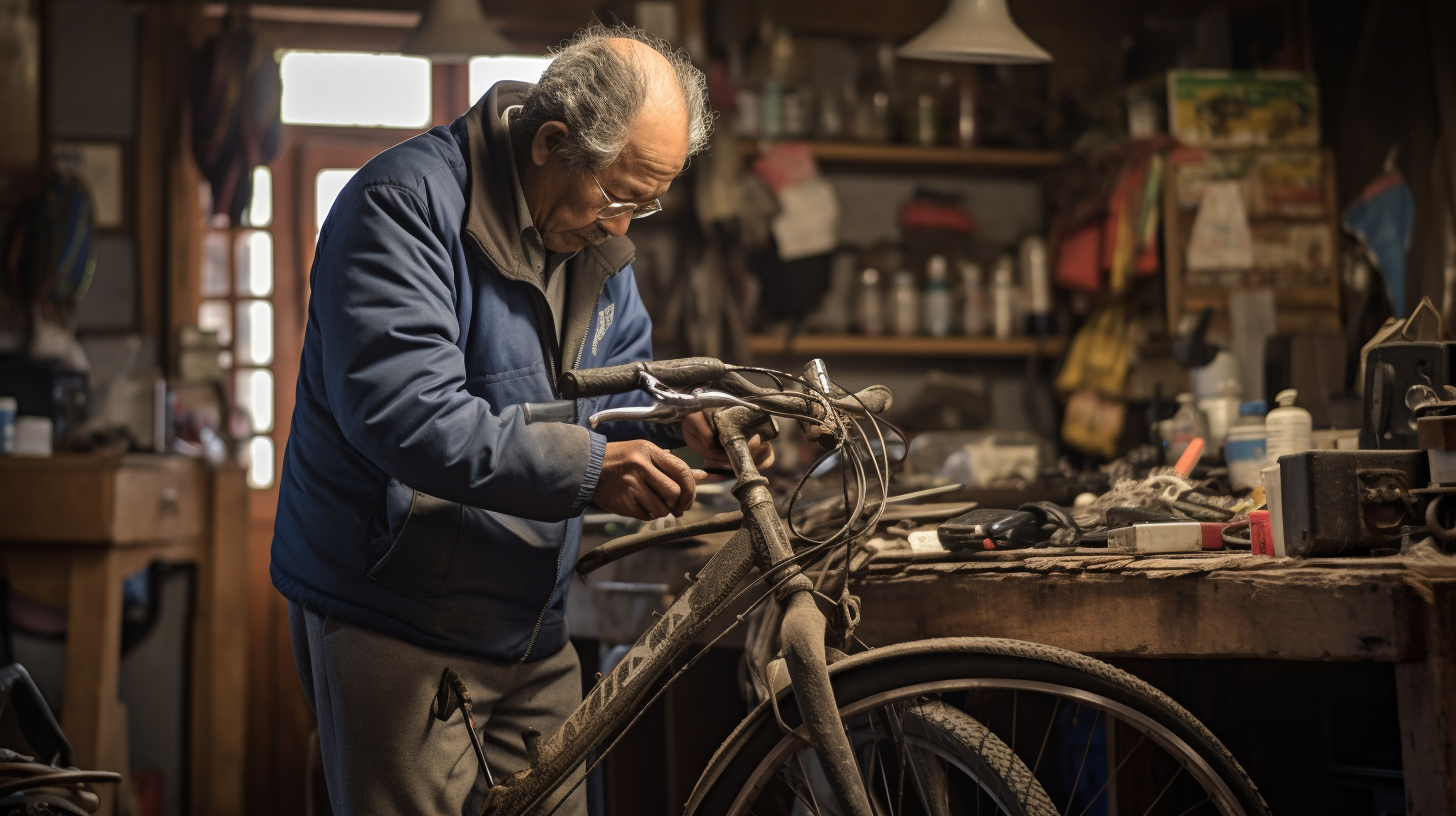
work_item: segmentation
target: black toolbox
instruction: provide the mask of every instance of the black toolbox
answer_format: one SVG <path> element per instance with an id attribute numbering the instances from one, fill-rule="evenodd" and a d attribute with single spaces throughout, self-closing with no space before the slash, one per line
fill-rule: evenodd
<path id="1" fill-rule="evenodd" d="M 1423 524 L 1422 504 L 1412 491 L 1427 487 L 1430 479 L 1427 452 L 1418 450 L 1318 450 L 1280 457 L 1281 504 L 1286 555 L 1298 557 L 1321 557 L 1363 555 L 1372 549 L 1399 547 L 1402 526 Z"/>

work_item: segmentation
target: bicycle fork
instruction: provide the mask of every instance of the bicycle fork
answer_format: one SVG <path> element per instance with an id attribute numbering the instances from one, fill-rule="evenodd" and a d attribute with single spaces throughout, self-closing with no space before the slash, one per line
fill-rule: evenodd
<path id="1" fill-rule="evenodd" d="M 831 787 L 850 816 L 873 816 L 847 733 L 840 718 L 829 678 L 825 645 L 826 620 L 813 600 L 813 583 L 793 564 L 781 573 L 789 577 L 770 576 L 770 580 L 783 580 L 776 593 L 784 611 L 780 634 L 787 669 L 811 745 L 818 752 Z M 756 556 L 763 568 L 783 561 L 794 554 L 767 487 L 768 481 L 757 470 L 747 444 L 748 430 L 758 421 L 748 409 L 732 408 L 715 412 L 714 420 L 722 442 L 739 478 L 734 491 L 744 510 L 747 529 L 754 531 L 753 544 Z"/>

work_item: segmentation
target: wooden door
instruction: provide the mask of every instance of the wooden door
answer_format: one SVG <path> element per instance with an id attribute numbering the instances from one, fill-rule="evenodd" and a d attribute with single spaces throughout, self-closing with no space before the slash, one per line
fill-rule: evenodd
<path id="1" fill-rule="evenodd" d="M 269 569 L 278 490 L 276 482 L 269 489 L 254 491 L 249 541 L 249 722 L 247 786 L 249 812 L 301 816 L 313 790 L 313 801 L 323 802 L 322 777 L 317 765 L 314 715 L 307 703 L 295 667 L 288 628 L 287 603 L 272 585 Z M 309 280 L 320 219 L 318 215 L 320 174 L 338 176 L 337 171 L 353 171 L 382 151 L 417 134 L 401 129 L 285 126 L 279 154 L 271 166 L 274 186 L 275 320 L 275 426 L 272 433 L 279 468 L 288 437 L 307 316 Z M 463 66 L 435 66 L 432 76 L 434 124 L 446 124 L 468 107 Z"/>

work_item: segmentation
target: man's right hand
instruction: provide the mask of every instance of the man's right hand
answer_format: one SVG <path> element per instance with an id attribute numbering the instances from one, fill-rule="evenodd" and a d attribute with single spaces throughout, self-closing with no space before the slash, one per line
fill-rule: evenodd
<path id="1" fill-rule="evenodd" d="M 696 482 L 708 474 L 701 471 L 694 471 L 680 458 L 648 441 L 637 440 L 622 442 L 608 442 L 593 503 L 605 511 L 646 521 L 671 515 L 679 516 L 691 507 L 695 497 Z"/>

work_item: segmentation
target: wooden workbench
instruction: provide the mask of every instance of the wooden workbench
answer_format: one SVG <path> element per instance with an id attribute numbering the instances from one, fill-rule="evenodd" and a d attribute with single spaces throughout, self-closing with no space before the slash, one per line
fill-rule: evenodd
<path id="1" fill-rule="evenodd" d="M 74 750 L 74 763 L 81 768 L 126 772 L 126 721 L 117 691 L 121 646 L 123 579 L 157 559 L 197 565 L 189 686 L 189 813 L 241 814 L 245 732 L 245 550 L 248 496 L 242 471 L 232 466 L 213 472 L 197 460 L 150 455 L 104 456 L 65 455 L 46 459 L 0 458 L 0 572 L 22 593 L 67 611 L 67 639 L 61 724 Z M 102 785 L 102 815 L 115 812 L 113 785 Z"/>
<path id="2" fill-rule="evenodd" d="M 858 636 L 876 646 L 930 637 L 983 636 L 1035 641 L 1101 657 L 1259 658 L 1304 661 L 1381 661 L 1395 664 L 1403 764 L 1409 814 L 1427 816 L 1456 814 L 1456 614 L 1456 557 L 1420 548 L 1408 555 L 1374 558 L 1295 560 L 1215 553 L 1136 558 L 1090 551 L 989 553 L 956 561 L 909 555 L 876 558 L 856 586 L 864 610 Z"/>

